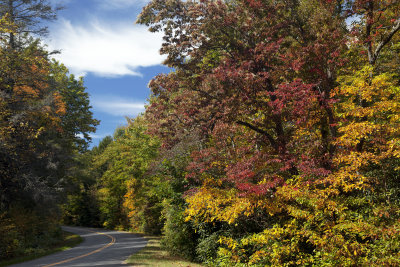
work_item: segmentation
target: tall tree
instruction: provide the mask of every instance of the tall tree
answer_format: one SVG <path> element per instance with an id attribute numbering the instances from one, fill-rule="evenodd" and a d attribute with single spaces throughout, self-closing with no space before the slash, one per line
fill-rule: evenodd
<path id="1" fill-rule="evenodd" d="M 0 16 L 4 16 L 7 14 L 8 19 L 16 26 L 16 31 L 1 34 L 2 38 L 7 38 L 8 45 L 13 49 L 20 47 L 26 42 L 26 38 L 33 36 L 42 36 L 48 33 L 48 28 L 43 23 L 44 20 L 54 20 L 56 17 L 56 11 L 62 8 L 60 7 L 53 7 L 48 0 L 2 0 L 0 3 Z"/>
<path id="2" fill-rule="evenodd" d="M 284 180 L 303 172 L 314 170 L 315 175 L 324 175 L 329 171 L 334 147 L 332 140 L 336 133 L 330 96 L 330 91 L 336 87 L 335 77 L 338 67 L 343 63 L 339 55 L 346 49 L 345 42 L 346 29 L 343 15 L 330 11 L 335 10 L 336 4 L 331 2 L 318 3 L 314 1 L 289 1 L 276 4 L 269 1 L 167 1 L 153 1 L 143 11 L 138 21 L 152 26 L 151 30 L 165 30 L 165 42 L 161 52 L 167 54 L 166 64 L 177 69 L 174 73 L 157 77 L 149 84 L 155 97 L 147 111 L 149 118 L 154 117 L 154 132 L 164 136 L 166 140 L 179 138 L 178 134 L 184 135 L 196 128 L 203 130 L 205 136 L 209 135 L 219 122 L 239 125 L 255 133 L 258 140 L 256 145 L 269 160 L 271 166 Z M 264 172 L 255 172 L 257 177 L 251 177 L 249 185 L 265 180 Z M 300 150 L 296 145 L 300 142 L 305 142 Z M 327 38 L 331 34 L 335 34 L 336 38 Z M 269 179 L 276 181 L 273 174 Z M 318 12 L 312 8 L 317 6 Z"/>
<path id="3" fill-rule="evenodd" d="M 63 142 L 66 147 L 77 149 L 80 153 L 86 151 L 91 140 L 90 133 L 96 132 L 96 127 L 99 123 L 99 120 L 94 119 L 89 100 L 89 95 L 85 90 L 83 76 L 78 79 L 72 74 L 68 74 L 68 69 L 62 64 L 53 60 L 50 66 L 51 70 L 50 71 L 51 78 L 50 82 L 55 91 L 59 93 L 62 101 L 65 103 L 65 113 L 60 116 Z"/>

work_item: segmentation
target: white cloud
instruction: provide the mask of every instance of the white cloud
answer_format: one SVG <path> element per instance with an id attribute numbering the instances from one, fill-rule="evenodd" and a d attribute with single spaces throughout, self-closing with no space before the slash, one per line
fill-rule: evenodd
<path id="1" fill-rule="evenodd" d="M 104 9 L 117 9 L 126 8 L 134 6 L 142 7 L 147 3 L 151 1 L 149 0 L 97 0 L 98 4 L 99 2 L 99 7 L 103 8 Z"/>
<path id="2" fill-rule="evenodd" d="M 112 134 L 90 134 L 90 137 L 93 139 L 102 139 L 106 137 L 107 136 L 112 136 Z"/>
<path id="3" fill-rule="evenodd" d="M 87 25 L 73 25 L 69 20 L 61 20 L 53 29 L 50 35 L 51 39 L 47 41 L 50 49 L 54 49 L 61 50 L 61 54 L 54 56 L 63 63 L 70 69 L 71 73 L 78 74 L 85 74 L 89 72 L 99 76 L 109 76 L 140 75 L 137 69 L 140 67 L 147 67 L 161 64 L 163 58 L 159 53 L 162 41 L 161 34 L 150 33 L 145 26 L 128 23 L 114 22 L 104 23 L 106 22 L 93 21 Z"/>
<path id="4" fill-rule="evenodd" d="M 49 2 L 53 5 L 64 5 L 69 3 L 73 0 L 50 0 Z"/>
<path id="5" fill-rule="evenodd" d="M 143 102 L 135 101 L 130 100 L 119 97 L 111 96 L 96 96 L 91 98 L 91 104 L 95 111 L 106 113 L 110 115 L 117 116 L 128 116 L 132 117 L 137 115 L 145 110 Z"/>
<path id="6" fill-rule="evenodd" d="M 89 136 L 93 139 L 102 139 L 107 136 L 112 136 L 112 134 L 108 134 L 106 133 L 102 134 L 98 134 L 90 133 Z M 83 138 L 84 138 L 83 134 L 79 133 L 81 134 L 77 134 L 78 137 Z"/>

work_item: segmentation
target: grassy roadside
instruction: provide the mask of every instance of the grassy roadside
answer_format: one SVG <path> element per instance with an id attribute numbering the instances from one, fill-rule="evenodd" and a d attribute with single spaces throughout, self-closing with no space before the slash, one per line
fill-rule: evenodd
<path id="1" fill-rule="evenodd" d="M 160 237 L 146 236 L 145 237 L 148 241 L 147 246 L 138 252 L 130 256 L 126 261 L 126 263 L 132 266 L 139 267 L 203 267 L 204 265 L 193 263 L 182 259 L 178 257 L 169 256 L 167 251 L 163 250 L 160 246 Z"/>
<path id="2" fill-rule="evenodd" d="M 31 260 L 51 254 L 61 251 L 63 251 L 73 247 L 77 245 L 83 241 L 83 239 L 78 235 L 69 232 L 63 231 L 63 240 L 56 244 L 39 253 L 36 253 L 19 257 L 9 260 L 4 261 L 0 261 L 0 267 L 6 266 L 23 262 Z"/>

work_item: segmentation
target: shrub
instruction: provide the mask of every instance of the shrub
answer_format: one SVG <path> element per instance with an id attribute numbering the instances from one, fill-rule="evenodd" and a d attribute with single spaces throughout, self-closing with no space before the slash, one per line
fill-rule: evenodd
<path id="1" fill-rule="evenodd" d="M 190 222 L 185 222 L 184 217 L 184 207 L 178 204 L 173 204 L 169 202 L 165 201 L 164 204 L 164 209 L 163 213 L 165 217 L 165 223 L 163 231 L 164 233 L 164 237 L 162 240 L 161 245 L 170 252 L 171 255 L 181 256 L 189 260 L 194 260 L 196 257 L 196 248 L 198 236 L 195 232 Z"/>

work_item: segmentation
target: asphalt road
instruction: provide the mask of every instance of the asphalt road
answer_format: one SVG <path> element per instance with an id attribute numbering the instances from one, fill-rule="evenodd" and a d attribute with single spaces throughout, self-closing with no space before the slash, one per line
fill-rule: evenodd
<path id="1" fill-rule="evenodd" d="M 127 267 L 128 265 L 124 264 L 124 261 L 132 254 L 146 246 L 147 242 L 144 238 L 139 236 L 139 235 L 126 232 L 114 231 L 93 228 L 75 227 L 63 227 L 63 230 L 77 234 L 84 238 L 83 242 L 74 248 L 20 264 L 12 265 L 14 267 L 33 267 L 38 266 L 45 267 L 58 266 L 56 267 L 75 266 L 94 266 Z"/>

